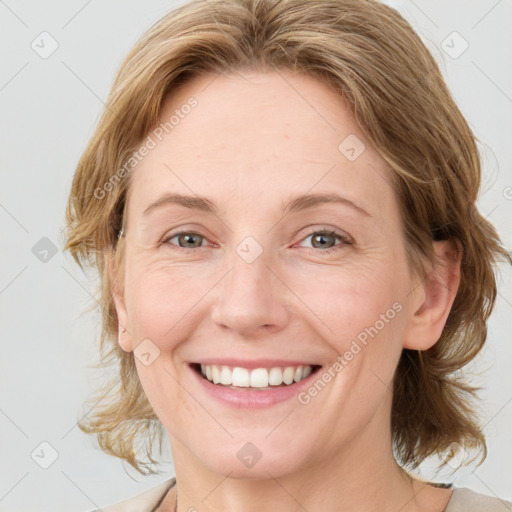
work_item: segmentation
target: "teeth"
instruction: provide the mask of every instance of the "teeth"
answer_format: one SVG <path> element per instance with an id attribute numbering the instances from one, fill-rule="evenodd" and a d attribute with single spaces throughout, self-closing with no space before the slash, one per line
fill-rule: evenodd
<path id="1" fill-rule="evenodd" d="M 268 379 L 268 383 L 271 385 L 281 385 L 283 381 L 283 374 L 280 368 L 272 368 L 269 373 Z"/>
<path id="2" fill-rule="evenodd" d="M 237 386 L 244 387 L 249 387 L 250 385 L 251 377 L 249 372 L 247 369 L 239 367 L 235 367 L 231 374 L 231 380 L 230 384 L 236 381 Z M 229 370 L 227 367 L 223 367 L 226 368 L 229 373 Z"/>
<path id="3" fill-rule="evenodd" d="M 233 367 L 201 364 L 201 372 L 204 377 L 211 382 L 221 385 L 248 388 L 267 388 L 270 386 L 290 385 L 303 379 L 310 375 L 312 371 L 312 366 L 308 365 L 304 366 L 290 367 L 273 367 L 269 369 L 263 368 L 258 368 L 251 370 L 240 367 Z"/>
<path id="4" fill-rule="evenodd" d="M 286 367 L 283 373 L 283 381 L 286 385 L 290 385 L 293 381 L 295 370 L 293 367 Z"/>
<path id="5" fill-rule="evenodd" d="M 254 387 L 261 388 L 268 387 L 269 374 L 267 370 L 263 368 L 259 368 L 251 371 L 250 378 L 250 387 Z M 240 383 L 233 383 L 238 386 Z"/>

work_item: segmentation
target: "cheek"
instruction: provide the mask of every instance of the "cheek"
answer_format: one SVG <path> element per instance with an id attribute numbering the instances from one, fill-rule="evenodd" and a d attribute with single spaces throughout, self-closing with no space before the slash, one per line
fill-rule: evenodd
<path id="1" fill-rule="evenodd" d="M 378 331 L 384 330 L 384 326 L 397 325 L 396 318 L 402 309 L 402 298 L 400 280 L 394 277 L 400 272 L 393 272 L 386 268 L 374 268 L 373 269 L 339 268 L 324 269 L 320 272 L 313 272 L 306 280 L 303 275 L 300 280 L 296 278 L 291 287 L 307 308 L 311 310 L 319 320 L 318 324 L 323 326 L 325 331 L 341 343 L 347 336 L 356 337 L 361 332 L 375 324 Z"/>
<path id="2" fill-rule="evenodd" d="M 387 385 L 391 382 L 402 347 L 403 330 L 405 323 L 405 307 L 401 290 L 403 286 L 398 269 L 393 272 L 386 268 L 359 270 L 339 269 L 323 276 L 318 275 L 308 285 L 304 283 L 297 289 L 307 306 L 316 314 L 313 320 L 324 341 L 332 348 L 332 362 L 337 361 L 334 373 L 344 375 L 338 382 L 350 387 L 361 400 L 371 401 L 364 393 L 372 394 L 379 381 Z"/>
<path id="3" fill-rule="evenodd" d="M 174 266 L 166 263 L 154 264 L 146 264 L 142 263 L 131 267 L 127 273 L 126 300 L 128 315 L 133 333 L 140 339 L 149 338 L 163 349 L 169 341 L 179 338 L 179 334 L 186 326 L 190 324 L 200 307 L 201 300 L 204 296 L 215 284 L 219 280 L 212 273 L 193 265 Z"/>

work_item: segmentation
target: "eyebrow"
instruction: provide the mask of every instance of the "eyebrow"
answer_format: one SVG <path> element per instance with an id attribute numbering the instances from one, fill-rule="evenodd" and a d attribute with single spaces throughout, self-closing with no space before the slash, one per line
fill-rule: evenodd
<path id="1" fill-rule="evenodd" d="M 365 216 L 371 217 L 371 214 L 359 203 L 353 201 L 334 193 L 327 194 L 307 194 L 298 196 L 293 198 L 284 209 L 284 213 L 292 212 L 296 212 L 311 208 L 322 204 L 331 203 L 336 203 L 348 206 L 354 209 Z"/>
<path id="2" fill-rule="evenodd" d="M 283 210 L 284 213 L 298 212 L 324 204 L 331 203 L 336 203 L 345 205 L 354 209 L 365 216 L 371 217 L 371 214 L 359 203 L 350 200 L 337 194 L 330 193 L 328 194 L 306 194 L 292 197 Z M 144 210 L 143 215 L 146 216 L 152 211 L 158 208 L 169 205 L 177 205 L 217 215 L 219 211 L 215 203 L 205 197 L 199 196 L 193 196 L 171 193 L 164 195 L 151 204 Z"/>
<path id="3" fill-rule="evenodd" d="M 148 214 L 153 210 L 168 205 L 179 205 L 190 209 L 194 209 L 214 214 L 218 213 L 218 210 L 215 204 L 207 198 L 199 196 L 191 196 L 171 193 L 169 194 L 165 194 L 146 208 L 143 213 L 144 216 Z"/>

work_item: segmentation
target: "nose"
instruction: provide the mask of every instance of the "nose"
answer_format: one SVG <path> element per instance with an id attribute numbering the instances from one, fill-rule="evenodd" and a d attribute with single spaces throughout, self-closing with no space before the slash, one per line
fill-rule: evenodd
<path id="1" fill-rule="evenodd" d="M 249 263 L 236 254 L 230 261 L 232 264 L 230 270 L 216 287 L 216 294 L 214 303 L 211 310 L 211 317 L 214 322 L 223 329 L 228 329 L 243 337 L 253 337 L 281 330 L 287 323 L 289 319 L 289 290 L 271 267 L 264 251 L 257 259 Z"/>

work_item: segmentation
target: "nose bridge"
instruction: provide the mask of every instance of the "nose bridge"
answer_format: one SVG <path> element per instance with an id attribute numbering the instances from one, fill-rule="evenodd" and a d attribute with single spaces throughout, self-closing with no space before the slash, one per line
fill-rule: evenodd
<path id="1" fill-rule="evenodd" d="M 212 312 L 212 318 L 217 324 L 245 334 L 259 330 L 264 326 L 268 329 L 272 328 L 275 330 L 281 328 L 287 320 L 288 313 L 285 302 L 285 288 L 275 274 L 272 255 L 270 250 L 265 250 L 253 237 L 248 237 L 235 247 L 231 257 L 226 258 L 230 266 L 230 270 L 221 283 Z"/>

